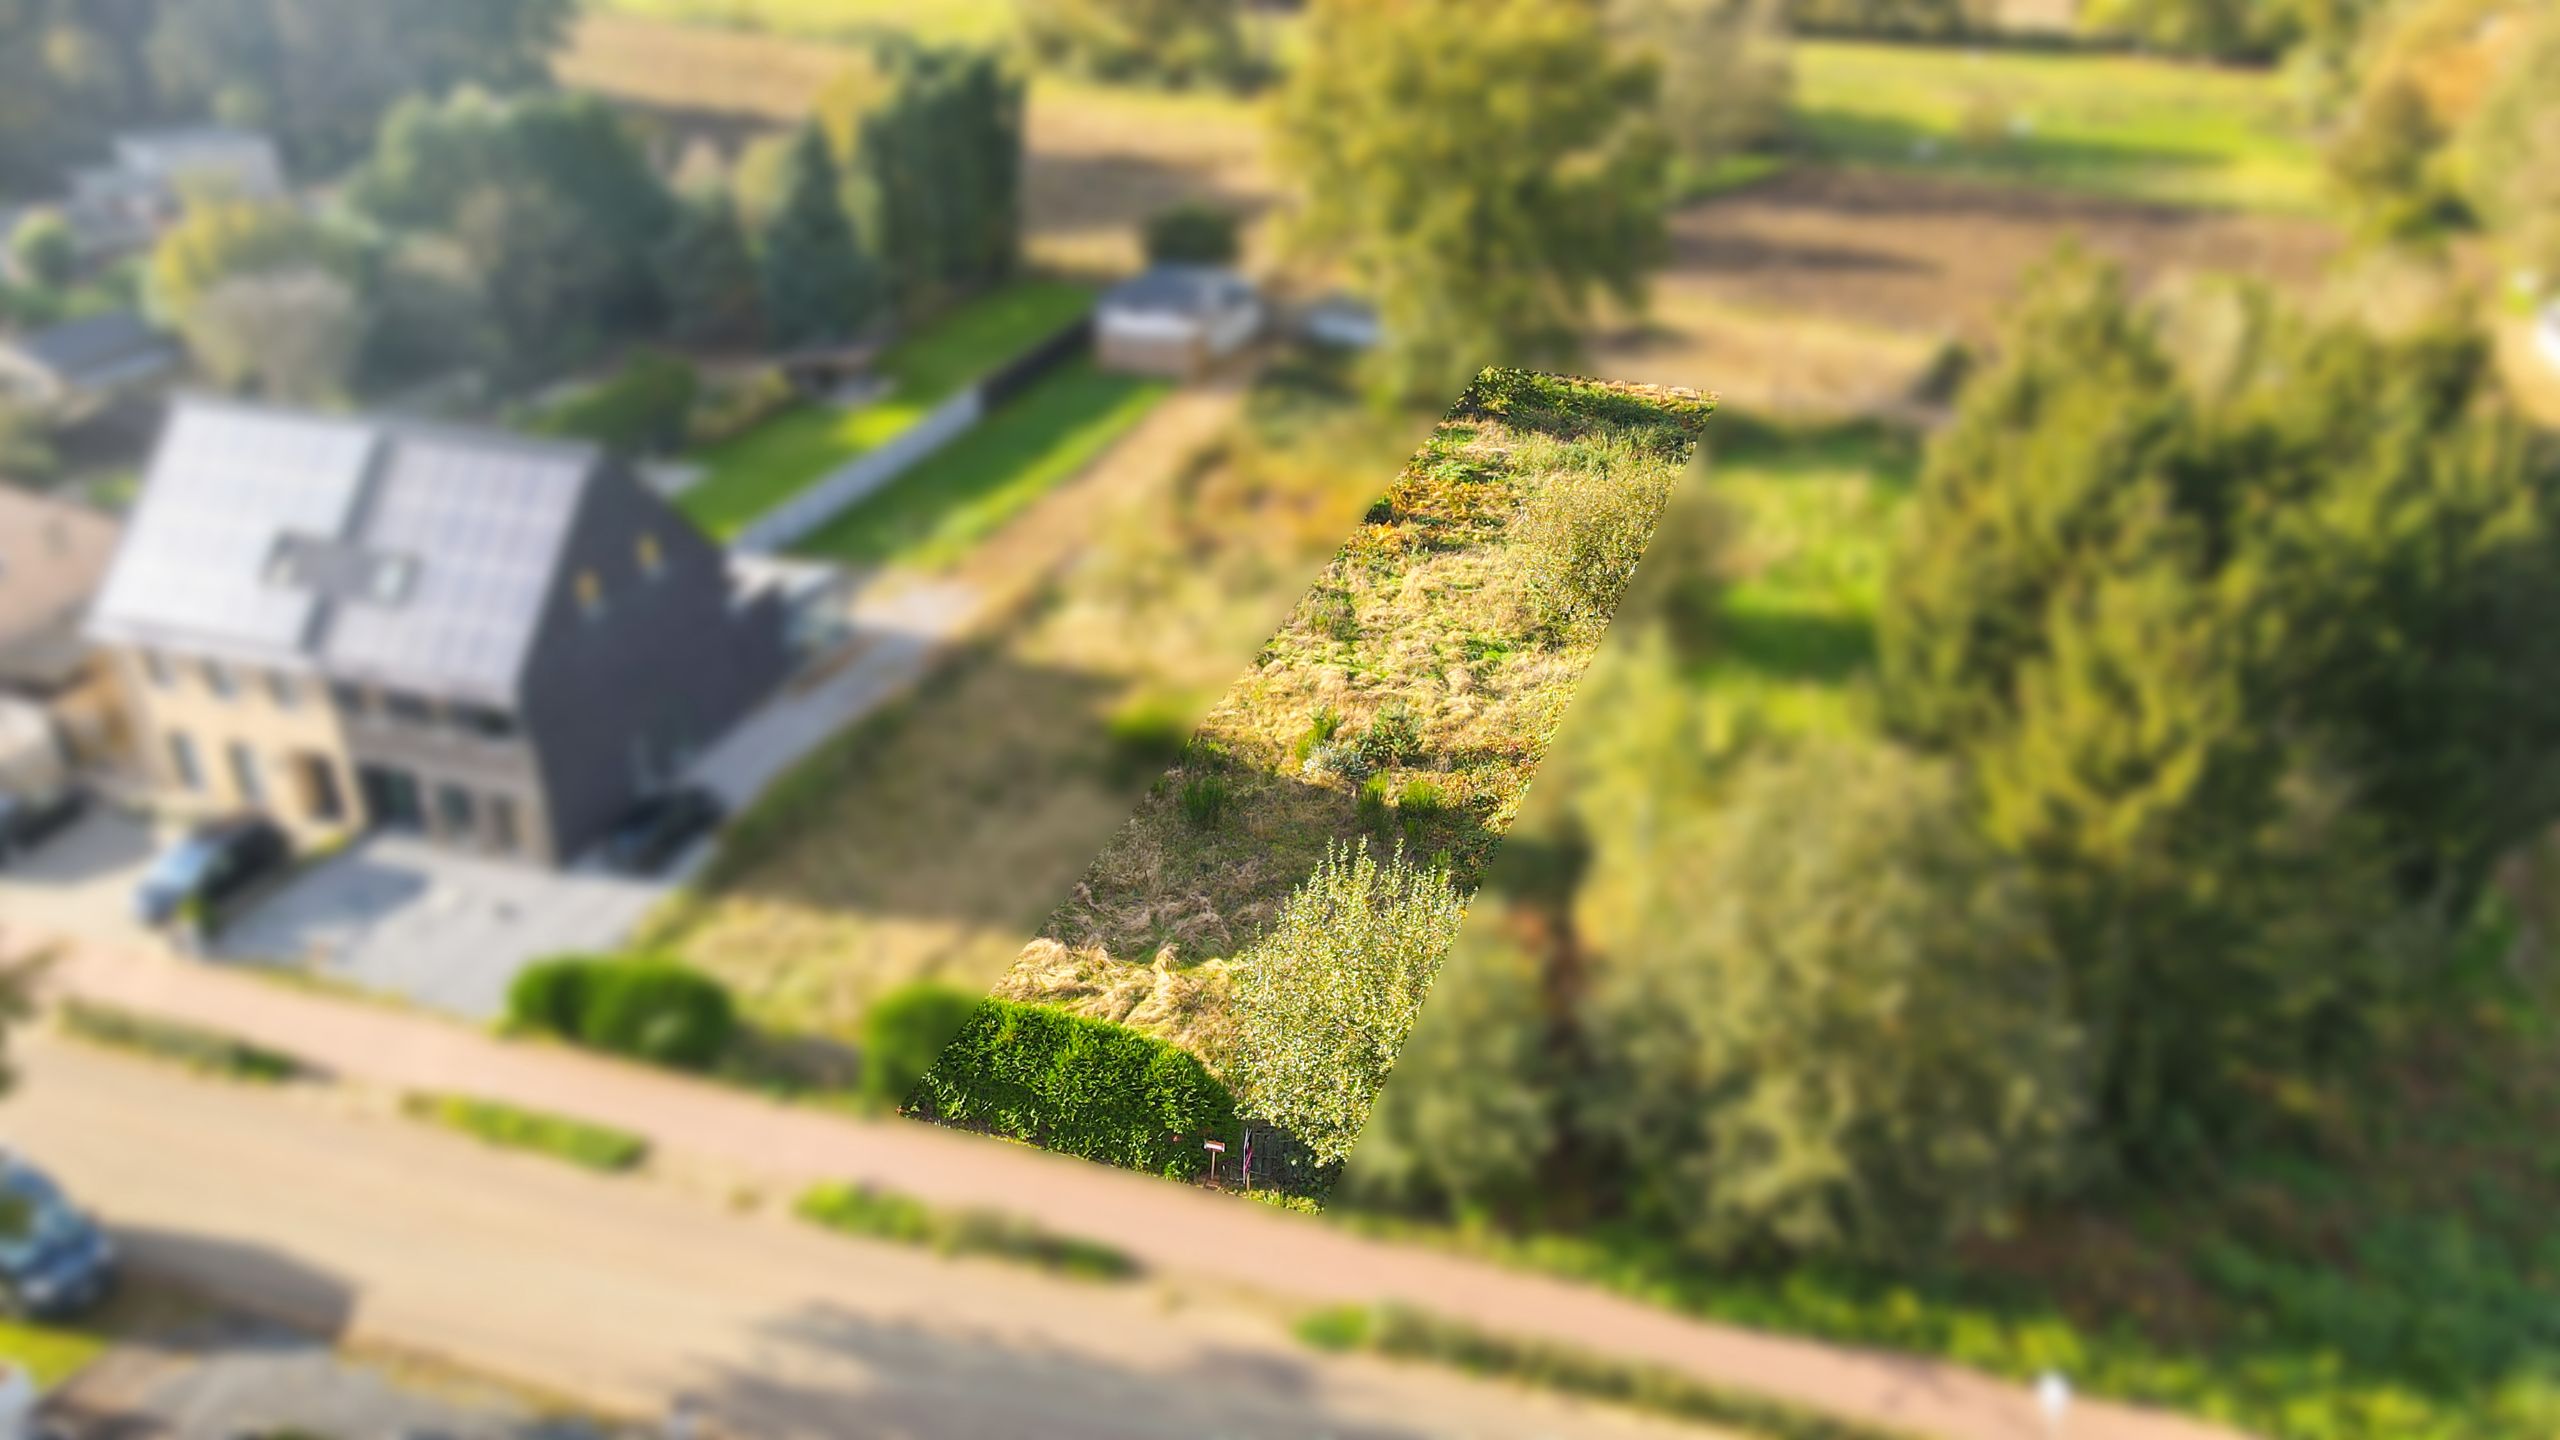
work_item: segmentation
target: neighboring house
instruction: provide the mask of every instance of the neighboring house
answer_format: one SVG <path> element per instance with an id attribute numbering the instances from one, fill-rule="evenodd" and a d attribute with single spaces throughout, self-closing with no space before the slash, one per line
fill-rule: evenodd
<path id="1" fill-rule="evenodd" d="M 726 554 L 595 446 L 411 422 L 316 416 L 192 398 L 179 404 L 164 434 L 88 629 L 129 678 L 141 748 L 170 804 L 200 811 L 256 808 L 306 832 L 369 826 L 418 831 L 453 846 L 559 864 L 587 848 L 638 795 L 673 782 L 692 757 L 778 684 L 790 665 L 781 605 L 734 582 Z"/>
<path id="2" fill-rule="evenodd" d="M 1214 266 L 1158 265 L 1105 293 L 1094 312 L 1096 357 L 1106 368 L 1133 373 L 1189 378 L 1252 341 L 1265 319 L 1262 301 L 1254 287 L 1235 272 Z"/>
<path id="3" fill-rule="evenodd" d="M 0 392 L 47 413 L 63 424 L 101 415 L 125 401 L 154 395 L 175 373 L 181 356 L 178 348 L 134 311 L 112 311 L 68 321 L 45 329 L 0 338 Z"/>
<path id="4" fill-rule="evenodd" d="M 219 196 L 261 201 L 281 200 L 290 195 L 285 173 L 273 140 L 257 132 L 213 125 L 127 132 L 114 138 L 112 163 L 69 171 L 67 192 L 55 208 L 65 217 L 85 258 L 95 261 L 146 247 L 198 197 Z"/>
<path id="5" fill-rule="evenodd" d="M 88 760 L 107 761 L 118 753 L 125 730 L 120 699 L 111 671 L 92 655 L 82 633 L 84 617 L 116 549 L 120 527 L 112 517 L 71 502 L 0 485 L 0 692 L 43 705 L 74 753 Z"/>
<path id="6" fill-rule="evenodd" d="M 1361 351 L 1376 348 L 1383 340 L 1382 324 L 1375 307 L 1354 296 L 1336 293 L 1323 298 L 1303 308 L 1297 318 L 1298 333 L 1311 343 L 1331 349 Z"/>

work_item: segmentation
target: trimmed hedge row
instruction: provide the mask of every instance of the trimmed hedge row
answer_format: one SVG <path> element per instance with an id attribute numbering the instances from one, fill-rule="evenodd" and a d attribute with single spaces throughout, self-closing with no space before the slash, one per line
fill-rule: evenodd
<path id="1" fill-rule="evenodd" d="M 595 1048 L 691 1071 L 709 1069 L 723 1057 L 735 1036 L 738 1024 L 730 995 L 716 980 L 671 961 L 645 958 L 566 956 L 539 962 L 518 975 L 508 991 L 508 1017 L 514 1024 Z"/>
<path id="2" fill-rule="evenodd" d="M 1205 1138 L 1236 1139 L 1237 1119 L 1234 1097 L 1187 1051 L 1123 1026 L 1078 1016 L 1061 1009 L 989 999 L 981 1001 L 909 1097 L 909 1109 L 928 1118 L 1029 1141 L 1047 1149 L 1177 1178 L 1194 1178 L 1206 1168 Z"/>

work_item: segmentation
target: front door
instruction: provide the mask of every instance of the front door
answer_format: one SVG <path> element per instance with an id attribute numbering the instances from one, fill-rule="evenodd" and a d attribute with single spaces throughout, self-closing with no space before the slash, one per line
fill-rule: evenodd
<path id="1" fill-rule="evenodd" d="M 415 776 L 407 771 L 387 766 L 368 765 L 360 767 L 359 777 L 368 823 L 379 828 L 411 832 L 425 829 L 425 813 L 419 785 Z"/>

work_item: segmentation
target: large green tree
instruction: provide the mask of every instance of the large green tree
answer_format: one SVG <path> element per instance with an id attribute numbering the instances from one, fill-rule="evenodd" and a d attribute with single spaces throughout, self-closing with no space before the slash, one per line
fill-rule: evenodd
<path id="1" fill-rule="evenodd" d="M 1405 395 L 1450 395 L 1485 364 L 1552 364 L 1572 357 L 1599 294 L 1636 307 L 1662 246 L 1668 148 L 1653 118 L 1654 69 L 1613 48 L 1595 0 L 1319 0 L 1310 13 L 1305 50 L 1278 105 L 1277 159 L 1306 192 L 1300 239 L 1346 264 L 1379 305 L 1386 335 L 1380 378 Z"/>
<path id="2" fill-rule="evenodd" d="M 471 258 L 515 364 L 533 372 L 596 339 L 652 330 L 664 316 L 657 259 L 680 209 L 621 116 L 594 97 L 537 95 L 504 100 L 466 91 L 443 101 L 413 100 L 402 103 L 385 122 L 375 152 L 349 188 L 355 206 L 384 225 L 451 236 Z"/>
<path id="3" fill-rule="evenodd" d="M 1608 10 L 1612 31 L 1659 66 L 1659 117 L 1688 181 L 1712 178 L 1719 163 L 1743 151 L 1770 144 L 1782 136 L 1791 81 L 1783 9 L 1777 0 L 1611 0 Z"/>
<path id="4" fill-rule="evenodd" d="M 2537 618 L 2560 608 L 2551 456 L 2501 411 L 2481 344 L 2456 318 L 2401 340 L 2301 319 L 2264 300 L 2245 307 L 2243 332 L 2197 382 L 2165 351 L 2157 318 L 2130 304 L 2112 273 L 2070 262 L 2045 278 L 1933 454 L 1890 574 L 1881 635 L 1888 710 L 1903 733 L 1969 761 L 1992 835 L 2037 868 L 2088 1031 L 2105 1129 L 2133 1159 L 2157 1161 L 2246 1134 L 2318 1092 L 2405 996 L 2442 932 L 2469 912 L 2496 860 L 2560 812 L 2560 636 Z"/>
<path id="5" fill-rule="evenodd" d="M 993 51 L 886 43 L 876 49 L 870 70 L 851 87 L 851 109 L 842 86 L 821 109 L 821 123 L 845 177 L 847 203 L 902 315 L 930 315 L 957 297 L 1007 278 L 1014 266 L 1018 245 L 1024 91 L 1021 78 Z"/>
<path id="6" fill-rule="evenodd" d="M 765 307 L 772 338 L 785 345 L 848 339 L 875 319 L 880 305 L 876 273 L 844 209 L 839 192 L 838 173 L 825 139 L 814 125 L 805 129 L 793 151 L 779 208 L 763 234 L 762 254 Z"/>
<path id="7" fill-rule="evenodd" d="M 1102 80 L 1123 82 L 1143 80 L 1175 84 L 1238 84 L 1255 73 L 1244 27 L 1242 0 L 1022 0 L 1019 10 L 1026 40 L 1040 60 Z"/>
<path id="8" fill-rule="evenodd" d="M 512 90 L 546 81 L 549 56 L 563 40 L 575 0 L 385 0 L 363 5 L 337 0 L 187 0 L 162 4 L 148 47 L 161 97 L 174 108 L 270 129 L 297 162 L 312 169 L 332 169 L 364 154 L 386 112 L 412 96 L 436 97 L 466 83 Z"/>
<path id="9" fill-rule="evenodd" d="M 1704 1254 L 1916 1254 L 1978 1232 L 2066 1172 L 2085 1108 L 2079 1032 L 2029 875 L 1982 838 L 1957 771 L 1878 745 L 1824 744 L 1748 764 L 1676 845 L 1658 849 L 1650 893 L 1599 968 L 1585 1023 L 1596 1072 L 1583 1126 L 1606 1141 L 1630 1207 Z"/>
<path id="10" fill-rule="evenodd" d="M 740 346 L 758 343 L 765 331 L 759 276 L 734 203 L 725 192 L 688 199 L 656 258 L 661 282 L 666 294 L 672 334 L 689 343 Z"/>

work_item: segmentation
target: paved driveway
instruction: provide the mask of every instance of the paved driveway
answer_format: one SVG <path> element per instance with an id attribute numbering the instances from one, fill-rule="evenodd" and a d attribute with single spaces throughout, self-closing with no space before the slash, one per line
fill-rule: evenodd
<path id="1" fill-rule="evenodd" d="M 376 833 L 303 873 L 247 909 L 223 929 L 212 950 L 215 960 L 297 965 L 326 977 L 479 1021 L 499 1016 L 512 978 L 531 961 L 558 953 L 614 949 L 657 901 L 708 853 L 707 842 L 664 875 L 642 879 L 614 875 L 591 863 L 559 872 L 456 853 L 411 836 Z"/>

